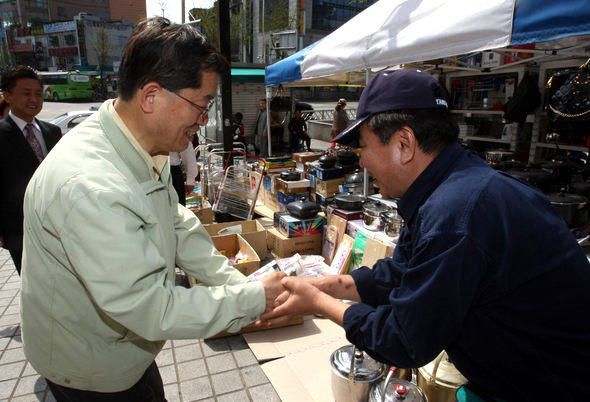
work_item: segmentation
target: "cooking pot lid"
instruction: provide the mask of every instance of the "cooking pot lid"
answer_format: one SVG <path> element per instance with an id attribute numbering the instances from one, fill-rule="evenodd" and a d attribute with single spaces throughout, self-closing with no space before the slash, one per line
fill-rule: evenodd
<path id="1" fill-rule="evenodd" d="M 423 401 L 427 400 L 423 391 L 418 387 L 412 383 L 406 380 L 397 378 L 391 378 L 385 389 L 385 395 L 383 398 L 383 385 L 385 380 L 380 381 L 372 386 L 370 397 L 370 401 L 398 402 L 401 400 L 406 402 Z"/>
<path id="2" fill-rule="evenodd" d="M 378 201 L 370 201 L 366 203 L 365 203 L 363 207 L 364 211 L 370 212 L 373 213 L 380 213 L 385 212 L 391 210 L 391 207 L 390 207 L 385 204 Z"/>
<path id="3" fill-rule="evenodd" d="M 351 359 L 354 359 L 353 369 L 354 379 L 355 382 L 371 382 L 380 378 L 383 374 L 385 370 L 385 365 L 373 359 L 364 352 L 357 349 L 352 345 L 346 345 L 333 352 L 330 358 L 331 368 L 342 377 L 348 379 L 351 368 Z"/>
<path id="4" fill-rule="evenodd" d="M 567 193 L 563 192 L 553 193 L 548 195 L 549 200 L 552 204 L 565 205 L 585 203 L 589 202 L 587 198 L 581 195 L 575 194 Z"/>

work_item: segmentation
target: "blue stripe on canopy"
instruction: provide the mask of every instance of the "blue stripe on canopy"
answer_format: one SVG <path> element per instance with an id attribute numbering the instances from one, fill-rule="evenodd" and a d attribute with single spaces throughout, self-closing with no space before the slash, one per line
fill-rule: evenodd
<path id="1" fill-rule="evenodd" d="M 519 45 L 552 40 L 575 35 L 590 34 L 590 0 L 516 0 L 511 45 Z"/>
<path id="2" fill-rule="evenodd" d="M 290 56 L 278 62 L 266 67 L 266 79 L 265 77 L 266 86 L 272 86 L 301 80 L 301 76 L 300 65 L 306 53 L 322 40 L 319 40 Z M 272 69 L 268 69 L 272 66 Z"/>

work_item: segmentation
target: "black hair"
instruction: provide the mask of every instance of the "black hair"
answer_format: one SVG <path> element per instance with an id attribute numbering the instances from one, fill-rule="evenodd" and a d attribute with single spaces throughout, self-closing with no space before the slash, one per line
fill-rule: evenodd
<path id="1" fill-rule="evenodd" d="M 368 128 L 378 136 L 382 144 L 387 145 L 394 133 L 406 125 L 414 131 L 419 147 L 426 153 L 432 153 L 440 150 L 447 145 L 457 141 L 459 129 L 448 110 L 440 108 L 434 109 L 418 109 L 398 110 L 378 113 L 370 117 L 367 121 Z"/>
<path id="2" fill-rule="evenodd" d="M 122 100 L 130 100 L 138 89 L 150 82 L 156 82 L 166 89 L 175 92 L 185 88 L 200 88 L 202 84 L 202 71 L 215 72 L 221 75 L 226 74 L 229 70 L 229 65 L 226 59 L 208 42 L 204 36 L 193 27 L 189 25 L 171 23 L 167 18 L 155 17 L 140 22 L 133 31 L 124 48 L 119 69 L 118 93 Z"/>
<path id="3" fill-rule="evenodd" d="M 34 69 L 28 66 L 22 65 L 18 65 L 13 67 L 7 67 L 2 74 L 2 78 L 1 87 L 2 91 L 11 92 L 16 85 L 17 80 L 23 78 L 30 79 L 34 79 L 38 81 L 40 86 L 42 87 L 41 79 L 37 73 Z"/>
<path id="4" fill-rule="evenodd" d="M 243 114 L 241 112 L 237 112 L 236 114 L 235 112 L 234 118 L 236 122 L 241 122 L 243 118 Z"/>

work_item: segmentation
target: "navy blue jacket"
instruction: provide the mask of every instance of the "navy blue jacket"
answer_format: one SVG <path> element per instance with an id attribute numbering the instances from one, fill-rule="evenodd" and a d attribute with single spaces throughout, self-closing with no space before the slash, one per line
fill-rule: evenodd
<path id="1" fill-rule="evenodd" d="M 344 326 L 348 340 L 379 360 L 400 367 L 420 367 L 433 360 L 441 350 L 445 349 L 458 370 L 474 384 L 494 395 L 511 400 L 550 399 L 573 400 L 590 397 L 590 264 L 563 220 L 540 191 L 488 167 L 484 161 L 454 144 L 444 149 L 410 187 L 398 204 L 399 211 L 407 224 L 401 234 L 393 257 L 379 260 L 372 270 L 365 267 L 352 272 L 362 302 L 351 306 L 344 314 Z"/>

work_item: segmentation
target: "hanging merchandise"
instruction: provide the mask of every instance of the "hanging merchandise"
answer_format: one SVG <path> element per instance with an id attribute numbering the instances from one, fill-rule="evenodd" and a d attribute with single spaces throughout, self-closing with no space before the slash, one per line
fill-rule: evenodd
<path id="1" fill-rule="evenodd" d="M 504 114 L 504 118 L 508 121 L 520 123 L 524 123 L 528 114 L 534 111 L 535 108 L 541 104 L 541 97 L 536 83 L 527 70 L 524 74 L 523 77 L 514 94 L 503 107 Z"/>
<path id="2" fill-rule="evenodd" d="M 551 76 L 546 85 L 549 91 L 549 101 L 548 108 L 553 112 L 552 119 L 557 120 L 569 119 L 584 120 L 590 119 L 590 58 L 575 71 L 562 71 Z"/>

